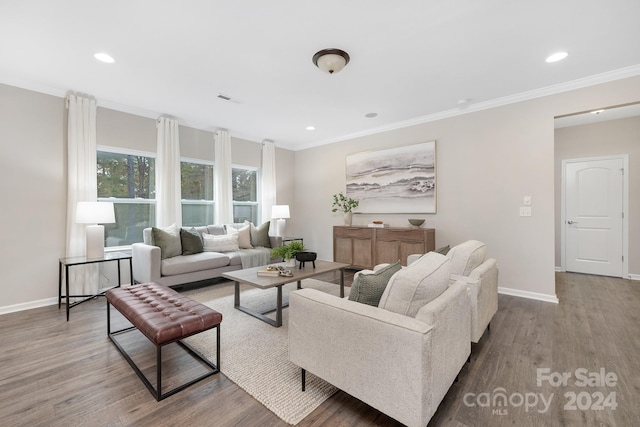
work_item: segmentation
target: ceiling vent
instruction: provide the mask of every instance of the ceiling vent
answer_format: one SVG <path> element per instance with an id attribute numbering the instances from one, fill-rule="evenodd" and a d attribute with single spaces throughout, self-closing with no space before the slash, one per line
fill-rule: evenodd
<path id="1" fill-rule="evenodd" d="M 220 93 L 217 97 L 224 100 L 229 101 L 232 99 L 228 96 L 221 94 Z"/>

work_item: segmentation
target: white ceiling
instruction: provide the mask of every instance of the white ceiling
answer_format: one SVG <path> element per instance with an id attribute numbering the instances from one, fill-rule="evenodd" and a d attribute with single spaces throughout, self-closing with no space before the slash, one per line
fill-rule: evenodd
<path id="1" fill-rule="evenodd" d="M 640 0 L 585 1 L 581 0 L 545 0 L 518 2 L 511 0 L 414 0 L 234 1 L 204 0 L 0 0 L 0 82 L 62 96 L 69 90 L 90 94 L 98 99 L 98 105 L 152 117 L 166 114 L 178 117 L 183 125 L 212 130 L 224 127 L 237 137 L 258 141 L 270 139 L 283 148 L 300 149 L 507 102 L 585 84 L 640 74 Z M 350 54 L 352 60 L 340 74 L 324 74 L 311 63 L 312 54 L 323 48 L 342 48 Z M 567 60 L 547 65 L 543 59 L 560 49 L 569 52 Z M 109 65 L 96 61 L 92 55 L 100 50 L 112 54 L 117 63 Z M 457 104 L 462 98 L 471 100 L 465 107 Z M 370 112 L 379 113 L 375 119 L 364 118 Z M 232 101 L 220 100 L 218 94 L 230 96 Z M 306 131 L 307 125 L 315 125 L 316 131 Z"/>

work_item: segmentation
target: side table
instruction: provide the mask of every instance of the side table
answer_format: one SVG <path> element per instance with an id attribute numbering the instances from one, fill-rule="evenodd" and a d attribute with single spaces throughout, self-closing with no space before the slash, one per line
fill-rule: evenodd
<path id="1" fill-rule="evenodd" d="M 73 266 L 114 261 L 117 263 L 118 273 L 118 285 L 114 287 L 121 287 L 121 275 L 120 260 L 129 260 L 130 277 L 133 279 L 132 262 L 132 254 L 121 252 L 109 252 L 104 254 L 104 257 L 99 258 L 75 257 L 59 258 L 59 293 L 58 306 L 60 310 L 62 298 L 66 298 L 66 317 L 68 322 L 70 308 L 89 300 L 99 296 L 104 296 L 106 291 L 101 292 L 94 295 L 69 295 L 69 268 Z M 62 296 L 62 276 L 63 266 L 65 270 L 66 292 Z M 85 298 L 70 304 L 69 301 L 70 298 Z"/>

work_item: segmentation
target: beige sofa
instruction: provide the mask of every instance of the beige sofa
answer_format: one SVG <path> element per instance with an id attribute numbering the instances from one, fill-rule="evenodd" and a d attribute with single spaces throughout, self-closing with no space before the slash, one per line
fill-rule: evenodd
<path id="1" fill-rule="evenodd" d="M 187 255 L 180 255 L 165 259 L 161 259 L 161 252 L 160 247 L 151 245 L 151 228 L 147 228 L 143 230 L 143 243 L 133 243 L 132 250 L 133 274 L 135 283 L 143 283 L 154 282 L 168 286 L 174 286 L 210 280 L 221 277 L 224 272 L 243 269 L 243 262 L 247 266 L 247 259 L 251 260 L 251 255 L 261 251 L 270 254 L 270 248 L 243 249 L 231 252 L 204 252 Z M 208 225 L 210 226 L 194 227 L 199 234 L 223 235 L 227 233 L 224 225 Z M 280 246 L 282 242 L 281 237 L 269 236 L 272 247 Z M 266 254 L 267 263 L 281 261 L 281 259 L 274 259 Z"/>
<path id="2" fill-rule="evenodd" d="M 470 303 L 467 284 L 462 281 L 450 284 L 450 260 L 441 254 L 431 253 L 392 276 L 377 307 L 339 298 L 313 289 L 304 289 L 290 293 L 289 324 L 289 360 L 306 371 L 319 377 L 408 426 L 426 426 L 470 355 L 471 350 L 469 325 Z M 420 286 L 435 287 L 442 292 L 423 306 L 416 305 L 409 295 L 426 294 L 411 285 L 418 280 Z"/>

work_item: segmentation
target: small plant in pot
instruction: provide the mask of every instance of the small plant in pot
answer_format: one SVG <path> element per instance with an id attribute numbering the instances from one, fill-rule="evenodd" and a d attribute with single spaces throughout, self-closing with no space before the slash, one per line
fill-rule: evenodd
<path id="1" fill-rule="evenodd" d="M 342 211 L 344 214 L 345 225 L 351 226 L 352 222 L 352 210 L 359 206 L 359 201 L 355 199 L 346 196 L 342 192 L 333 195 L 332 212 Z"/>
<path id="2" fill-rule="evenodd" d="M 304 245 L 299 241 L 294 241 L 272 249 L 272 258 L 283 258 L 289 267 L 292 262 L 295 267 L 295 256 L 297 253 L 305 251 Z"/>

